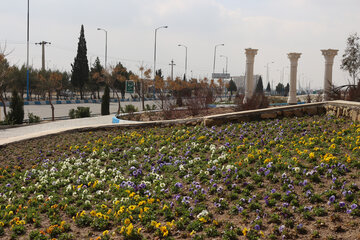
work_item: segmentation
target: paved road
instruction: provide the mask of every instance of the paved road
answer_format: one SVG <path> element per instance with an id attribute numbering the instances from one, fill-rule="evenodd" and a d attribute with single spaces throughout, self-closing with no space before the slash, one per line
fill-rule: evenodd
<path id="1" fill-rule="evenodd" d="M 131 123 L 131 121 L 120 120 L 120 123 L 116 124 L 112 124 L 112 117 L 115 115 L 110 115 L 106 116 L 103 116 L 87 118 L 77 119 L 62 120 L 51 122 L 44 122 L 39 124 L 28 126 L 18 127 L 6 129 L 0 129 L 0 146 L 6 144 L 22 140 L 46 135 L 60 132 L 68 130 L 80 128 L 85 127 L 92 127 L 112 125 L 116 125 L 124 123 Z"/>
<path id="2" fill-rule="evenodd" d="M 78 107 L 90 107 L 91 115 L 100 115 L 101 111 L 101 103 L 83 103 L 81 104 L 54 104 L 55 113 L 55 117 L 68 117 L 69 111 L 71 109 L 75 109 Z M 25 115 L 25 119 L 28 119 L 28 113 L 32 113 L 38 116 L 42 119 L 51 119 L 51 109 L 50 105 L 25 105 L 24 108 Z M 131 104 L 138 108 L 139 111 L 142 110 L 141 102 L 121 102 L 121 107 L 123 108 L 127 105 Z M 110 113 L 115 114 L 118 109 L 118 103 L 110 103 Z M 3 107 L 0 106 L 0 120 L 4 120 Z M 151 107 L 154 103 L 156 106 L 157 102 L 155 101 L 146 101 L 144 105 L 149 104 Z M 10 109 L 7 107 L 7 111 Z"/>

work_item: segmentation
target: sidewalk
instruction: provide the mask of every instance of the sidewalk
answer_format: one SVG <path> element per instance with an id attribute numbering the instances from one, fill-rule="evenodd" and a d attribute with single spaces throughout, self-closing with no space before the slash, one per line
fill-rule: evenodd
<path id="1" fill-rule="evenodd" d="M 87 127 L 95 127 L 115 125 L 127 123 L 131 123 L 131 121 L 120 120 L 120 123 L 113 124 L 112 119 L 113 115 L 109 115 L 107 116 L 103 116 L 87 118 L 74 119 L 66 120 L 62 120 L 51 122 L 42 123 L 34 125 L 6 129 L 0 130 L 0 146 L 3 145 L 19 141 L 47 135 L 61 132 L 69 130 L 77 129 Z"/>

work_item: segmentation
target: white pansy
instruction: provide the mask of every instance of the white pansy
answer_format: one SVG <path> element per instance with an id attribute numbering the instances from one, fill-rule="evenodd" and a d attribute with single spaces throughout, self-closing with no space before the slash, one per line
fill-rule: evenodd
<path id="1" fill-rule="evenodd" d="M 204 210 L 198 214 L 197 216 L 198 220 L 199 218 L 207 216 L 209 213 L 207 210 Z"/>
<path id="2" fill-rule="evenodd" d="M 234 165 L 227 165 L 226 168 L 226 170 L 233 169 L 234 167 Z"/>

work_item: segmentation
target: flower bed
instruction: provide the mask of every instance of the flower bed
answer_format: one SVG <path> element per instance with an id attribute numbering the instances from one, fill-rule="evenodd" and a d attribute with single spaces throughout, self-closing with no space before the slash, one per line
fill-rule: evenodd
<path id="1" fill-rule="evenodd" d="M 194 127 L 186 126 L 124 130 L 108 130 L 67 134 L 10 145 L 1 149 L 0 190 L 0 237 L 6 239 L 143 239 L 297 239 L 322 238 L 335 239 L 339 236 L 344 239 L 355 239 L 360 236 L 359 225 L 360 216 L 359 187 L 360 126 L 345 119 L 335 119 L 325 116 L 248 122 L 210 127 L 199 125 Z"/>

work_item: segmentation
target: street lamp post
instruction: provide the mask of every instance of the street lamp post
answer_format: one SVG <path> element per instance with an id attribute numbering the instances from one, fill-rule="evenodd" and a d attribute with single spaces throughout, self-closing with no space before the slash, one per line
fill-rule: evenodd
<path id="1" fill-rule="evenodd" d="M 156 46 L 157 38 L 157 30 L 163 28 L 168 28 L 168 26 L 161 26 L 155 29 L 155 35 L 154 50 L 154 80 L 155 82 L 156 70 L 156 48 L 157 44 Z M 155 91 L 155 85 L 154 87 L 154 93 Z"/>
<path id="2" fill-rule="evenodd" d="M 105 69 L 107 69 L 107 30 L 106 30 L 102 28 L 97 28 L 97 30 L 101 30 L 105 32 Z"/>
<path id="3" fill-rule="evenodd" d="M 222 57 L 226 58 L 226 64 L 225 73 L 229 72 L 228 71 L 228 57 L 223 55 L 220 55 L 220 57 Z"/>
<path id="4" fill-rule="evenodd" d="M 28 102 L 30 100 L 29 91 L 29 0 L 27 2 L 27 62 L 26 66 L 27 72 L 27 98 Z"/>
<path id="5" fill-rule="evenodd" d="M 224 46 L 224 44 L 217 44 L 216 46 L 215 44 L 214 51 L 214 56 L 213 69 L 213 73 L 215 73 L 215 68 L 216 54 L 216 48 L 219 46 Z"/>
<path id="6" fill-rule="evenodd" d="M 282 69 L 282 82 L 280 83 L 283 83 L 285 78 L 285 69 L 290 67 L 288 66 L 284 67 Z"/>
<path id="7" fill-rule="evenodd" d="M 273 64 L 275 62 L 269 62 L 266 64 L 267 74 L 267 81 L 269 84 L 269 64 Z M 272 82 L 271 86 L 272 84 L 271 88 L 273 89 L 273 80 Z"/>
<path id="8" fill-rule="evenodd" d="M 188 50 L 187 46 L 180 44 L 177 45 L 180 46 L 181 46 L 185 48 L 185 79 L 187 79 L 187 48 Z"/>

